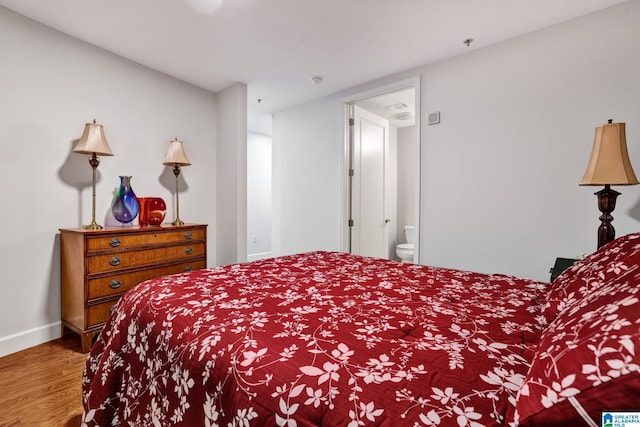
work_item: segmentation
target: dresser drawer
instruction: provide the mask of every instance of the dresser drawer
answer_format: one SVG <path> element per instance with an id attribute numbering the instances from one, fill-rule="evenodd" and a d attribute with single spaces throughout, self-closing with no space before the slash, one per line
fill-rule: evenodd
<path id="1" fill-rule="evenodd" d="M 205 268 L 207 263 L 201 258 L 192 262 L 185 262 L 183 263 L 142 270 L 126 273 L 116 274 L 88 280 L 88 299 L 92 300 L 100 298 L 123 293 L 140 283 L 146 280 L 157 277 L 166 275 Z"/>
<path id="2" fill-rule="evenodd" d="M 100 304 L 89 306 L 87 309 L 87 330 L 97 326 L 100 326 L 107 321 L 110 315 L 113 308 L 119 300 L 115 299 Z"/>
<path id="3" fill-rule="evenodd" d="M 87 250 L 92 251 L 121 248 L 127 248 L 137 246 L 153 245 L 165 243 L 182 242 L 186 242 L 205 239 L 205 229 L 192 229 L 176 231 L 163 231 L 139 233 L 128 233 L 106 236 L 92 236 L 87 238 Z"/>
<path id="4" fill-rule="evenodd" d="M 150 266 L 160 263 L 180 260 L 184 259 L 186 261 L 190 258 L 196 259 L 205 255 L 205 243 L 198 243 L 190 245 L 188 244 L 174 246 L 135 251 L 88 256 L 88 275 L 142 266 Z"/>

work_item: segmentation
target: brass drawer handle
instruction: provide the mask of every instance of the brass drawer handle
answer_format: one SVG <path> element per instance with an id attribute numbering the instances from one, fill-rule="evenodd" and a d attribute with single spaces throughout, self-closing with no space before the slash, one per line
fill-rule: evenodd
<path id="1" fill-rule="evenodd" d="M 118 238 L 112 238 L 109 244 L 112 247 L 116 247 L 120 246 L 121 242 Z"/>
<path id="2" fill-rule="evenodd" d="M 193 253 L 193 249 L 191 247 L 187 247 L 185 250 L 185 252 L 187 255 L 191 255 Z"/>
<path id="3" fill-rule="evenodd" d="M 191 232 L 186 232 L 185 235 L 185 239 L 189 240 L 192 239 L 193 236 Z"/>
<path id="4" fill-rule="evenodd" d="M 121 282 L 118 280 L 116 279 L 111 281 L 109 286 L 110 286 L 111 289 L 117 289 L 121 286 Z"/>
<path id="5" fill-rule="evenodd" d="M 186 266 L 185 268 L 185 272 L 189 272 L 193 271 L 193 267 L 189 265 L 190 266 Z"/>
<path id="6" fill-rule="evenodd" d="M 118 257 L 112 257 L 109 263 L 112 266 L 117 266 L 121 264 L 121 259 Z"/>

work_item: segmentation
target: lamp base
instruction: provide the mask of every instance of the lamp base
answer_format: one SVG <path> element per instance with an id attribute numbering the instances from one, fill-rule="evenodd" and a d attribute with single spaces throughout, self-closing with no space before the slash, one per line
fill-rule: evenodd
<path id="1" fill-rule="evenodd" d="M 599 248 L 612 241 L 615 239 L 615 230 L 612 224 L 613 218 L 611 214 L 615 208 L 616 200 L 617 196 L 621 194 L 621 193 L 611 189 L 609 184 L 606 184 L 604 189 L 593 194 L 598 195 L 598 207 L 602 214 L 599 218 L 601 220 L 601 224 L 598 229 L 598 248 Z"/>
<path id="2" fill-rule="evenodd" d="M 103 228 L 103 226 L 98 224 L 94 221 L 93 222 L 87 225 L 83 225 L 82 227 L 83 229 L 92 230 L 99 230 Z"/>
<path id="3" fill-rule="evenodd" d="M 178 178 L 180 174 L 180 166 L 176 164 L 174 167 L 173 172 L 175 176 L 175 182 L 176 192 L 175 196 L 176 208 L 176 218 L 171 224 L 175 226 L 183 226 L 184 222 L 180 220 L 179 215 L 179 193 Z"/>
<path id="4" fill-rule="evenodd" d="M 101 225 L 97 224 L 95 220 L 96 202 L 96 170 L 99 165 L 100 161 L 95 152 L 89 157 L 89 162 L 92 169 L 92 219 L 91 223 L 82 227 L 83 229 L 92 230 L 99 230 L 103 228 Z"/>

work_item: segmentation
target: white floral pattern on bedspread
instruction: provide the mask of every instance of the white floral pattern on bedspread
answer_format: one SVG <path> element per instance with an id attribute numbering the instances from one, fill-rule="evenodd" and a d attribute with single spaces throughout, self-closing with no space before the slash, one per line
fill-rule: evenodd
<path id="1" fill-rule="evenodd" d="M 543 319 L 536 301 L 548 284 L 500 275 L 489 275 L 392 262 L 334 252 L 314 252 L 163 277 L 140 284 L 122 298 L 88 357 L 83 382 L 83 426 L 343 426 L 468 426 L 501 425 L 513 414 L 515 398 L 528 370 Z"/>

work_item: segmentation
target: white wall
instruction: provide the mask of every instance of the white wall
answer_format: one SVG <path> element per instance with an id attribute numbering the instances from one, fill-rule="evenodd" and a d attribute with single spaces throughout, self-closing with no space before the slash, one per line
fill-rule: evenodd
<path id="1" fill-rule="evenodd" d="M 408 127 L 398 128 L 397 157 L 397 196 L 398 200 L 397 217 L 397 226 L 396 231 L 398 238 L 398 243 L 406 243 L 404 232 L 404 225 L 415 225 L 415 188 L 416 170 L 415 166 L 416 162 L 416 126 L 406 126 Z"/>
<path id="2" fill-rule="evenodd" d="M 268 257 L 272 255 L 271 247 L 272 207 L 272 137 L 265 135 L 248 131 L 247 139 L 247 260 L 254 260 Z"/>
<path id="3" fill-rule="evenodd" d="M 627 135 L 632 162 L 640 173 L 640 58 L 636 53 L 640 40 L 637 24 L 640 20 L 640 2 L 630 2 L 604 11 L 416 70 L 412 70 L 274 115 L 274 215 L 282 220 L 278 236 L 283 254 L 327 246 L 340 247 L 341 216 L 343 187 L 340 167 L 343 151 L 342 119 L 341 105 L 346 96 L 416 75 L 421 75 L 421 203 L 421 263 L 494 273 L 498 272 L 545 280 L 556 257 L 569 257 L 595 250 L 598 216 L 595 187 L 578 187 L 589 157 L 595 127 L 611 119 L 627 122 Z M 640 186 L 622 188 L 614 218 L 618 236 L 638 230 L 640 215 Z M 441 125 L 427 126 L 426 117 L 431 111 L 441 111 Z M 306 232 L 300 235 L 300 227 L 306 224 Z"/>
<path id="4" fill-rule="evenodd" d="M 216 265 L 223 265 L 246 261 L 247 253 L 247 86 L 242 83 L 237 83 L 218 93 L 217 101 L 218 109 L 218 125 L 217 170 L 216 182 L 217 192 L 217 205 L 225 209 L 219 209 L 216 215 Z"/>
<path id="5" fill-rule="evenodd" d="M 343 142 L 340 124 L 342 113 L 340 105 L 332 98 L 327 98 L 273 115 L 273 250 L 275 255 L 280 255 L 317 250 L 337 250 L 341 249 L 342 169 Z"/>
<path id="6" fill-rule="evenodd" d="M 640 39 L 637 24 L 640 20 L 640 1 L 628 3 L 570 22 L 428 67 L 424 71 L 421 97 L 423 112 L 441 111 L 441 124 L 423 127 L 422 140 L 422 226 L 422 262 L 489 272 L 502 272 L 548 280 L 548 271 L 556 256 L 570 257 L 595 250 L 599 211 L 594 193 L 599 187 L 577 187 L 589 159 L 595 128 L 610 118 L 627 123 L 627 135 L 632 162 L 640 172 L 640 58 L 636 53 Z M 640 186 L 621 188 L 614 223 L 619 235 L 639 230 Z"/>
<path id="7" fill-rule="evenodd" d="M 247 131 L 260 134 L 270 136 L 272 135 L 272 114 L 268 113 L 261 112 L 255 111 L 255 109 L 250 108 L 250 100 L 247 100 L 248 107 L 247 116 Z"/>
<path id="8" fill-rule="evenodd" d="M 180 193 L 180 214 L 184 222 L 213 223 L 216 209 L 215 197 L 216 95 L 168 77 L 42 26 L 0 7 L 0 136 L 0 172 L 3 184 L 0 222 L 3 226 L 0 247 L 0 356 L 59 337 L 60 333 L 60 271 L 59 228 L 78 227 L 91 220 L 91 169 L 85 156 L 70 152 L 86 123 L 94 118 L 103 125 L 114 156 L 103 158 L 98 170 L 97 199 L 97 221 L 103 225 L 109 211 L 113 191 L 119 184 L 118 175 L 133 175 L 132 186 L 138 196 L 159 196 L 165 199 L 168 208 L 167 219 L 172 220 L 174 179 L 171 169 L 161 165 L 170 140 L 177 136 L 184 141 L 186 152 L 194 165 L 183 168 L 184 187 Z M 215 233 L 210 226 L 208 253 L 210 265 L 215 258 Z"/>
<path id="9" fill-rule="evenodd" d="M 389 135 L 387 164 L 385 164 L 385 186 L 384 190 L 385 208 L 385 219 L 390 221 L 386 229 L 387 233 L 387 259 L 399 259 L 396 254 L 396 247 L 399 242 L 397 233 L 398 215 L 398 173 L 399 169 L 398 160 L 398 141 L 399 129 L 393 126 L 389 126 Z"/>

